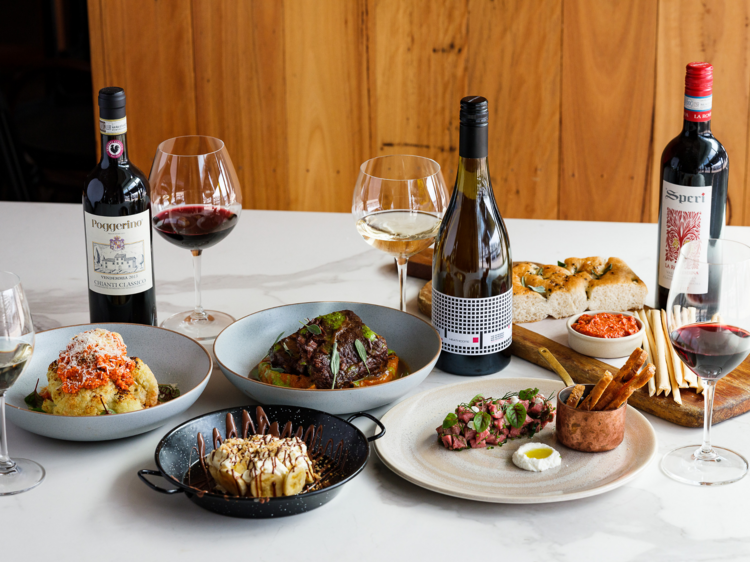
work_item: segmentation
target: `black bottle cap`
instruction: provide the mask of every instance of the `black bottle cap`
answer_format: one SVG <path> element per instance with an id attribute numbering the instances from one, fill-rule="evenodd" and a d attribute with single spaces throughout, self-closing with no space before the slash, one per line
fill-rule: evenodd
<path id="1" fill-rule="evenodd" d="M 100 110 L 100 117 L 104 119 L 120 119 L 125 117 L 125 113 L 126 97 L 123 88 L 117 87 L 106 87 L 99 90 L 98 103 Z"/>
<path id="2" fill-rule="evenodd" d="M 489 113 L 487 99 L 480 96 L 468 96 L 461 99 L 459 146 L 459 156 L 463 158 L 487 158 L 488 130 Z"/>
<path id="3" fill-rule="evenodd" d="M 487 127 L 489 118 L 488 103 L 486 98 L 479 96 L 468 96 L 461 99 L 460 122 L 464 126 L 483 127 Z"/>

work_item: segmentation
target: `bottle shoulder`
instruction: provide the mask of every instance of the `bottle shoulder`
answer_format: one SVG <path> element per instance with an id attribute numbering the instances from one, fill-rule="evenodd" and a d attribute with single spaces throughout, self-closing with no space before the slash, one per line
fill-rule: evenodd
<path id="1" fill-rule="evenodd" d="M 663 151 L 661 160 L 662 168 L 666 175 L 667 171 L 686 174 L 707 173 L 715 174 L 727 171 L 729 165 L 727 152 L 722 144 L 711 133 L 697 134 L 688 134 L 682 133 L 669 142 Z"/>
<path id="2" fill-rule="evenodd" d="M 84 184 L 82 197 L 85 211 L 106 216 L 117 216 L 141 212 L 150 208 L 150 190 L 147 178 L 138 168 L 129 163 L 103 167 L 100 162 L 89 174 Z"/>

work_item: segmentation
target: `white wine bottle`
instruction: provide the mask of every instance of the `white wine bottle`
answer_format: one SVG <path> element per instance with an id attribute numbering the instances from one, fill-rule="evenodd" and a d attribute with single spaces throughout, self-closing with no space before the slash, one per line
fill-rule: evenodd
<path id="1" fill-rule="evenodd" d="M 435 243 L 433 277 L 432 321 L 442 338 L 443 346 L 437 365 L 441 370 L 458 375 L 486 375 L 502 370 L 510 363 L 509 347 L 512 339 L 512 261 L 508 235 L 494 198 L 487 161 L 488 133 L 488 102 L 484 97 L 470 96 L 461 99 L 458 173 L 452 196 Z"/>

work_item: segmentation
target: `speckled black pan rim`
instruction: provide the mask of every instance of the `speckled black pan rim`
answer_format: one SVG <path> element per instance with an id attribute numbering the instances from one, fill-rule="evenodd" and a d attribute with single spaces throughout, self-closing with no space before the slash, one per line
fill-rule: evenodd
<path id="1" fill-rule="evenodd" d="M 251 504 L 263 502 L 270 502 L 274 504 L 297 501 L 300 499 L 309 498 L 329 492 L 347 483 L 359 474 L 364 468 L 368 461 L 370 454 L 370 444 L 364 434 L 357 427 L 343 419 L 318 410 L 303 407 L 282 405 L 266 405 L 262 406 L 271 412 L 275 409 L 284 408 L 332 418 L 353 428 L 366 447 L 366 453 L 352 473 L 340 481 L 328 487 L 303 494 L 262 499 L 253 497 L 238 497 L 209 492 L 204 492 L 201 498 L 209 497 L 227 501 Z M 247 405 L 219 410 L 201 415 L 186 421 L 169 431 L 159 442 L 155 451 L 155 463 L 164 479 L 191 495 L 197 495 L 200 491 L 186 485 L 164 469 L 159 459 L 162 449 L 169 446 L 168 442 L 173 435 L 184 427 L 202 419 L 217 415 L 225 415 L 230 412 L 234 415 L 246 409 L 251 412 L 258 405 Z M 268 413 L 268 418 L 272 419 L 272 413 Z M 278 421 L 279 425 L 283 425 L 280 420 L 273 420 Z"/>
<path id="2" fill-rule="evenodd" d="M 233 375 L 252 382 L 256 384 L 268 386 L 298 393 L 335 392 L 375 392 L 378 390 L 373 390 L 383 385 L 377 385 L 355 388 L 323 389 L 313 389 L 278 386 L 263 382 L 252 378 L 248 375 L 243 375 L 232 370 L 221 361 L 216 353 L 216 344 L 224 332 L 232 327 L 237 323 L 251 316 L 271 310 L 293 306 L 320 304 L 366 305 L 380 308 L 384 308 L 408 315 L 413 317 L 427 325 L 434 333 L 438 341 L 438 349 L 432 360 L 436 360 L 442 350 L 442 339 L 439 333 L 431 323 L 418 316 L 411 313 L 372 303 L 357 302 L 351 301 L 309 301 L 309 302 L 285 304 L 257 311 L 243 317 L 237 320 L 222 330 L 216 338 L 213 347 L 213 354 L 217 362 L 225 371 Z M 406 377 L 401 378 L 384 384 L 394 384 Z M 431 360 L 425 365 L 428 365 L 433 361 Z"/>

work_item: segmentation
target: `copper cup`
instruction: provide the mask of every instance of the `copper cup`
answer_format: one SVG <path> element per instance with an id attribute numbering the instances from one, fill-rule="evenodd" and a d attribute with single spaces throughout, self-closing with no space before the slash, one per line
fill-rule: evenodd
<path id="1" fill-rule="evenodd" d="M 598 411 L 589 411 L 572 408 L 565 403 L 574 387 L 570 386 L 559 391 L 557 395 L 556 429 L 558 439 L 566 446 L 572 449 L 583 452 L 602 452 L 614 449 L 623 441 L 627 408 L 625 403 L 616 410 Z M 587 383 L 581 402 L 591 391 L 595 385 Z"/>

